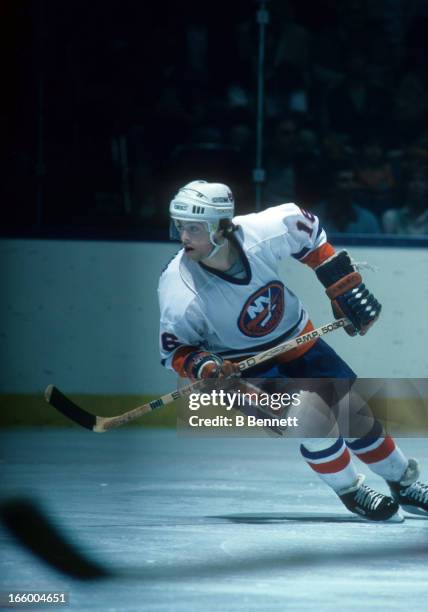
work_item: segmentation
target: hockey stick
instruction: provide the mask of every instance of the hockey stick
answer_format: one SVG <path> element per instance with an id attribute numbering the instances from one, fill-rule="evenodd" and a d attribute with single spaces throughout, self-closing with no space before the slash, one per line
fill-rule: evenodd
<path id="1" fill-rule="evenodd" d="M 125 566 L 109 567 L 92 559 L 71 541 L 57 521 L 53 522 L 44 509 L 32 499 L 20 498 L 7 501 L 0 505 L 0 520 L 25 550 L 30 551 L 39 559 L 64 575 L 80 580 L 92 581 L 103 579 L 134 579 L 139 583 L 156 581 L 170 583 L 174 581 L 191 580 L 206 578 L 216 579 L 238 572 L 248 574 L 260 572 L 260 566 L 276 570 L 280 567 L 297 569 L 302 568 L 307 572 L 309 567 L 354 565 L 358 561 L 365 563 L 367 559 L 374 560 L 406 559 L 414 561 L 418 557 L 424 564 L 428 557 L 428 543 L 423 540 L 407 546 L 400 545 L 363 547 L 328 551 L 316 549 L 290 552 L 288 548 L 272 551 L 260 556 L 260 553 L 225 559 L 208 559 L 194 563 L 156 564 L 151 567 L 146 564 L 134 567 Z M 333 518 L 332 522 L 349 522 L 357 517 L 344 515 L 343 519 Z M 316 517 L 310 517 L 303 515 L 303 522 L 317 521 Z M 302 520 L 298 515 L 291 515 L 291 520 Z M 241 522 L 248 522 L 248 518 L 244 518 Z M 229 517 L 210 517 L 220 519 Z M 288 521 L 286 513 L 283 518 Z M 357 522 L 365 522 L 362 518 Z M 325 521 L 330 522 L 327 516 Z"/>
<path id="2" fill-rule="evenodd" d="M 108 577 L 110 575 L 107 569 L 90 559 L 65 537 L 61 529 L 52 522 L 44 510 L 32 500 L 27 498 L 16 498 L 2 503 L 0 507 L 0 516 L 4 524 L 26 550 L 27 549 L 46 563 L 66 575 L 83 580 L 91 580 Z"/>
<path id="3" fill-rule="evenodd" d="M 97 433 L 101 433 L 128 423 L 154 410 L 171 403 L 176 400 L 187 395 L 189 391 L 194 390 L 206 383 L 205 379 L 186 386 L 179 390 L 164 395 L 157 399 L 135 408 L 120 415 L 112 417 L 104 417 L 93 415 L 75 404 L 53 385 L 49 385 L 45 391 L 46 401 L 71 420 L 80 425 Z M 341 318 L 267 350 L 243 360 L 238 364 L 241 372 L 269 360 L 278 355 L 288 351 L 347 325 L 351 322 L 346 318 Z"/>

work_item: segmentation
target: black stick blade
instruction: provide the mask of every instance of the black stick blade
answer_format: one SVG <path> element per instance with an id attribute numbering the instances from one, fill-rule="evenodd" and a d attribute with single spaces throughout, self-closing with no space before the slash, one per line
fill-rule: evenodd
<path id="1" fill-rule="evenodd" d="M 96 424 L 96 416 L 86 411 L 75 404 L 53 385 L 49 385 L 45 391 L 45 398 L 48 403 L 54 407 L 65 416 L 76 423 L 92 431 Z"/>
<path id="2" fill-rule="evenodd" d="M 29 550 L 34 554 L 52 567 L 66 575 L 83 580 L 90 580 L 109 577 L 111 574 L 104 568 L 86 557 L 73 545 L 67 539 L 55 525 L 46 517 L 44 513 L 33 501 L 25 499 L 18 499 L 5 502 L 0 509 L 1 518 L 4 524 L 24 548 Z"/>

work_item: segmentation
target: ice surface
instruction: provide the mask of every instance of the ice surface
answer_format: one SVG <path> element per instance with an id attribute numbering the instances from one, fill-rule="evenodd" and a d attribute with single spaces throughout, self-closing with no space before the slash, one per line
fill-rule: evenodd
<path id="1" fill-rule="evenodd" d="M 180 438 L 171 430 L 123 429 L 100 435 L 78 429 L 53 429 L 3 430 L 0 434 L 0 458 L 1 498 L 27 494 L 42 502 L 50 517 L 63 526 L 66 534 L 92 558 L 130 573 L 127 577 L 84 584 L 57 573 L 16 545 L 7 531 L 0 530 L 0 590 L 69 590 L 70 609 L 114 611 L 186 611 L 301 610 L 322 612 L 334 610 L 425 610 L 428 593 L 428 519 L 408 517 L 404 524 L 371 524 L 354 519 L 300 458 L 297 440 L 242 438 Z M 426 440 L 405 439 L 399 441 L 404 452 L 421 460 L 423 478 L 428 481 L 428 445 Z M 366 473 L 369 486 L 387 492 L 386 484 L 358 462 L 358 469 Z M 416 552 L 426 543 L 427 551 Z"/>

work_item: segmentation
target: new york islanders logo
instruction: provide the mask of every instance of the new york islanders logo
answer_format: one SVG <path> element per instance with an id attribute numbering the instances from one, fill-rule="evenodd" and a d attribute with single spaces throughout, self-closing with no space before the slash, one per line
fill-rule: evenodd
<path id="1" fill-rule="evenodd" d="M 238 326 L 241 332 L 247 336 L 252 337 L 261 337 L 267 335 L 275 329 L 283 317 L 284 309 L 284 285 L 279 281 L 272 281 L 250 296 L 244 306 L 238 319 Z"/>

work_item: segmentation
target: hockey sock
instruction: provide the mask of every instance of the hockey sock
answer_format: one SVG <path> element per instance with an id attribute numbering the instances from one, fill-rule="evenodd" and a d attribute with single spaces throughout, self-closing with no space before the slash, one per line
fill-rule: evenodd
<path id="1" fill-rule="evenodd" d="M 392 438 L 384 432 L 383 428 L 379 421 L 375 421 L 373 427 L 365 436 L 358 438 L 346 439 L 346 444 L 359 459 L 368 465 L 371 470 L 386 480 L 391 481 L 399 481 L 403 475 L 408 465 L 408 460 Z"/>
<path id="2" fill-rule="evenodd" d="M 305 444 L 301 444 L 300 449 L 302 455 L 310 467 L 318 474 L 320 478 L 336 492 L 346 489 L 354 485 L 357 481 L 357 472 L 352 462 L 350 453 L 344 442 L 343 438 L 339 437 L 338 439 L 334 440 L 328 438 L 310 439 L 305 439 Z"/>

